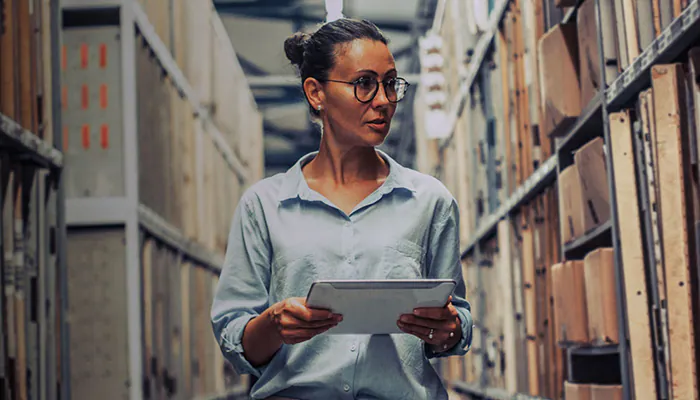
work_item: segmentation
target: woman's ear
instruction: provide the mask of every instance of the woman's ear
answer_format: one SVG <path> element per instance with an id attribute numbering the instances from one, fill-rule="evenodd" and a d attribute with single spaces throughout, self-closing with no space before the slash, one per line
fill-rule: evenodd
<path id="1" fill-rule="evenodd" d="M 313 78 L 309 78 L 304 81 L 303 88 L 307 98 L 312 108 L 317 110 L 318 106 L 322 106 L 325 100 L 325 94 L 323 88 L 321 84 L 317 79 Z"/>

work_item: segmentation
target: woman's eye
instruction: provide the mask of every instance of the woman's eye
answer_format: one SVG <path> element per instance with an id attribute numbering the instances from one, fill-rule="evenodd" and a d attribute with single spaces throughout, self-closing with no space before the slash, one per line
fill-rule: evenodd
<path id="1" fill-rule="evenodd" d="M 358 86 L 362 89 L 371 89 L 373 85 L 373 81 L 370 79 L 364 78 L 360 78 L 358 81 Z"/>

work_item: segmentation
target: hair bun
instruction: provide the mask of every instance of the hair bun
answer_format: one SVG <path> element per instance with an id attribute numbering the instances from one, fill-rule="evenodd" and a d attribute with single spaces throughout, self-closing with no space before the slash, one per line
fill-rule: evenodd
<path id="1" fill-rule="evenodd" d="M 300 67 L 302 65 L 304 58 L 304 44 L 310 36 L 305 33 L 298 32 L 293 35 L 285 40 L 284 45 L 285 54 L 292 64 L 296 65 Z"/>

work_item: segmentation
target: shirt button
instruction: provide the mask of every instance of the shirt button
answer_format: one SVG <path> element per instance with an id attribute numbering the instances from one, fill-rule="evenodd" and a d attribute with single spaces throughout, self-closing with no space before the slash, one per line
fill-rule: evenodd
<path id="1" fill-rule="evenodd" d="M 348 392 L 350 390 L 350 386 L 347 384 L 345 384 L 343 388 L 345 392 Z"/>

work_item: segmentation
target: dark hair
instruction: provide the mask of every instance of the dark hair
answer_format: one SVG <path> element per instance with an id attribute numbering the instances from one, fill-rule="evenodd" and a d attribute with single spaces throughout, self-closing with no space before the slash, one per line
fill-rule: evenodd
<path id="1" fill-rule="evenodd" d="M 298 32 L 285 40 L 284 45 L 286 56 L 297 69 L 300 75 L 302 84 L 307 79 L 311 77 L 321 80 L 328 78 L 329 71 L 334 67 L 337 50 L 337 45 L 351 42 L 356 39 L 369 39 L 388 44 L 388 40 L 374 23 L 369 21 L 343 18 L 324 24 L 315 32 L 311 34 Z M 319 115 L 318 111 L 310 107 L 313 115 Z"/>

